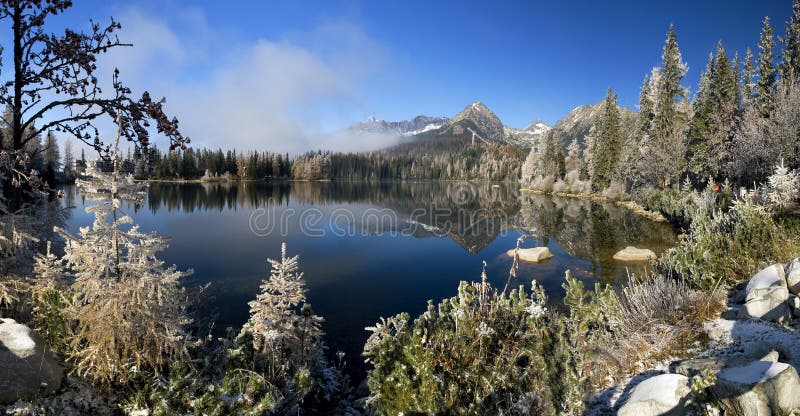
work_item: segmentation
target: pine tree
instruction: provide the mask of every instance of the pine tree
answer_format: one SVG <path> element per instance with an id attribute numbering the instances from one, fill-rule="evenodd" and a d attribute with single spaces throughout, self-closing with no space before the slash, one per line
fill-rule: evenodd
<path id="1" fill-rule="evenodd" d="M 74 165 L 75 163 L 71 140 L 64 140 L 63 157 L 63 169 L 66 177 L 69 181 L 75 175 L 74 170 Z"/>
<path id="2" fill-rule="evenodd" d="M 539 165 L 539 175 L 543 177 L 551 176 L 556 179 L 561 178 L 561 170 L 559 167 L 559 159 L 563 156 L 560 151 L 559 147 L 556 143 L 554 131 L 550 130 L 545 137 L 545 144 L 542 159 Z"/>
<path id="3" fill-rule="evenodd" d="M 775 43 L 772 29 L 769 17 L 765 17 L 759 43 L 760 54 L 759 52 L 758 80 L 756 87 L 756 104 L 762 116 L 768 118 L 771 114 L 774 108 L 774 98 L 776 83 L 777 71 L 774 66 L 774 53 Z"/>
<path id="4" fill-rule="evenodd" d="M 716 53 L 710 62 L 712 68 L 705 81 L 705 85 L 701 82 L 702 95 L 699 95 L 695 102 L 695 111 L 687 138 L 687 154 L 688 170 L 697 177 L 706 176 L 718 177 L 727 158 L 727 151 L 735 130 L 739 111 L 738 91 L 736 74 L 737 70 L 728 59 L 724 48 L 720 42 L 717 47 Z"/>
<path id="5" fill-rule="evenodd" d="M 592 173 L 591 180 L 592 187 L 594 191 L 600 191 L 608 187 L 614 178 L 618 163 L 623 142 L 622 131 L 619 110 L 617 106 L 617 94 L 608 88 L 606 97 L 604 102 L 603 111 L 598 127 L 598 135 L 594 144 L 594 169 Z"/>
<path id="6" fill-rule="evenodd" d="M 651 182 L 660 188 L 677 185 L 683 168 L 683 159 L 678 155 L 684 155 L 684 134 L 688 117 L 682 105 L 686 96 L 686 89 L 681 86 L 681 82 L 687 71 L 687 66 L 682 60 L 673 26 L 671 25 L 664 45 L 662 57 L 662 66 L 658 72 L 658 81 L 656 87 L 655 112 L 652 129 L 647 141 L 644 145 L 644 163 L 647 167 Z"/>
<path id="7" fill-rule="evenodd" d="M 52 132 L 48 131 L 44 145 L 43 151 L 44 167 L 44 177 L 49 183 L 54 183 L 57 174 L 60 169 L 61 163 L 59 153 L 58 143 Z"/>
<path id="8" fill-rule="evenodd" d="M 745 55 L 743 67 L 741 90 L 742 100 L 742 105 L 745 110 L 751 108 L 755 105 L 756 84 L 755 81 L 755 69 L 753 65 L 753 55 L 751 49 L 747 48 Z"/>
<path id="9" fill-rule="evenodd" d="M 630 187 L 637 186 L 642 180 L 641 170 L 642 156 L 642 145 L 646 142 L 652 128 L 652 123 L 654 116 L 654 103 L 652 100 L 652 80 L 647 74 L 644 79 L 640 93 L 638 106 L 639 110 L 636 119 L 633 131 L 622 149 L 622 153 L 618 169 L 618 177 L 625 180 L 623 181 Z"/>
<path id="10" fill-rule="evenodd" d="M 87 178 L 78 180 L 77 185 L 90 200 L 95 200 L 99 203 L 86 209 L 95 216 L 91 227 L 81 228 L 77 237 L 58 229 L 67 241 L 63 261 L 72 281 L 73 302 L 67 310 L 69 316 L 76 324 L 71 343 L 70 359 L 74 362 L 76 373 L 107 384 L 128 380 L 140 368 L 156 370 L 185 355 L 183 325 L 189 322 L 185 314 L 185 299 L 178 280 L 187 274 L 173 267 L 165 267 L 155 254 L 167 248 L 167 240 L 153 232 L 144 234 L 122 210 L 123 202 L 142 203 L 145 185 L 135 182 L 131 176 L 122 175 L 118 133 L 114 146 L 113 173 L 102 172 L 91 163 L 87 168 Z"/>
<path id="11" fill-rule="evenodd" d="M 786 36 L 780 39 L 784 45 L 783 54 L 783 61 L 781 65 L 781 71 L 783 79 L 791 83 L 797 82 L 800 78 L 800 0 L 794 0 L 792 10 L 792 15 L 790 19 L 786 24 Z"/>
<path id="12" fill-rule="evenodd" d="M 520 179 L 520 183 L 524 186 L 530 186 L 533 182 L 536 177 L 537 173 L 537 164 L 538 158 L 537 153 L 536 146 L 533 146 L 530 151 L 523 164 L 521 168 Z"/>
<path id="13" fill-rule="evenodd" d="M 565 168 L 567 172 L 576 171 L 580 168 L 580 155 L 581 149 L 576 136 L 574 137 L 567 149 L 568 153 L 565 160 Z"/>
<path id="14" fill-rule="evenodd" d="M 714 86 L 715 70 L 716 66 L 715 59 L 713 54 L 709 54 L 707 65 L 700 78 L 699 87 L 692 104 L 693 112 L 689 125 L 686 142 L 687 158 L 688 166 L 690 171 L 697 172 L 701 167 L 695 167 L 696 160 L 699 154 L 704 153 L 706 139 L 709 133 L 709 127 L 712 109 L 712 101 L 711 97 Z"/>
<path id="15" fill-rule="evenodd" d="M 266 354 L 271 363 L 266 364 L 269 369 L 275 369 L 281 367 L 287 359 L 297 366 L 307 366 L 310 361 L 322 358 L 322 318 L 314 314 L 306 300 L 306 290 L 302 272 L 299 272 L 299 256 L 287 257 L 286 244 L 281 245 L 281 260 L 268 260 L 271 265 L 271 274 L 260 286 L 260 291 L 255 300 L 249 303 L 251 316 L 245 329 L 252 332 L 254 348 Z M 288 350 L 289 356 L 283 355 Z"/>
<path id="16" fill-rule="evenodd" d="M 732 64 L 732 68 L 734 84 L 733 87 L 735 92 L 734 93 L 737 114 L 742 114 L 743 108 L 743 98 L 742 93 L 743 93 L 741 84 L 742 80 L 740 62 L 739 55 L 738 51 L 734 53 L 734 58 Z"/>

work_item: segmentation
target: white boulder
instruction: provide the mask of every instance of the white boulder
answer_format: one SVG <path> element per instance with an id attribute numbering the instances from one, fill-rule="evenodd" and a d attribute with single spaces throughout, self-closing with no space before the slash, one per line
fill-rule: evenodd
<path id="1" fill-rule="evenodd" d="M 651 259 L 655 260 L 657 258 L 655 254 L 652 250 L 646 249 L 641 249 L 631 246 L 629 246 L 624 249 L 617 252 L 613 257 L 614 260 L 625 262 L 632 262 L 647 261 Z"/>
<path id="2" fill-rule="evenodd" d="M 548 247 L 535 247 L 531 248 L 519 249 L 517 253 L 521 261 L 527 262 L 538 263 L 547 259 L 548 259 L 554 256 L 550 251 Z M 506 254 L 514 258 L 516 249 L 508 250 Z"/>
<path id="3" fill-rule="evenodd" d="M 20 399 L 29 399 L 41 393 L 50 394 L 54 392 L 59 388 L 63 375 L 63 371 L 47 348 L 43 340 L 28 327 L 8 318 L 0 318 L 0 401 L 5 403 L 14 402 Z"/>
<path id="4" fill-rule="evenodd" d="M 744 312 L 747 317 L 771 321 L 783 321 L 791 317 L 791 312 L 788 303 L 789 292 L 787 286 L 784 270 L 782 264 L 775 264 L 762 270 L 752 277 L 748 283 L 745 290 L 745 295 Z"/>
<path id="5" fill-rule="evenodd" d="M 800 257 L 790 262 L 786 269 L 786 278 L 788 289 L 790 292 L 796 295 L 800 295 Z"/>
<path id="6" fill-rule="evenodd" d="M 618 412 L 618 416 L 644 416 L 667 415 L 677 415 L 684 414 L 685 397 L 690 393 L 689 380 L 686 376 L 678 374 L 663 374 L 644 380 L 633 388 L 628 399 Z"/>
<path id="7" fill-rule="evenodd" d="M 725 414 L 733 414 L 745 416 L 755 416 L 775 414 L 790 414 L 792 410 L 800 409 L 800 378 L 792 365 L 785 363 L 769 361 L 754 361 L 748 364 L 724 369 L 717 374 L 717 382 L 710 389 L 711 393 L 718 399 Z"/>

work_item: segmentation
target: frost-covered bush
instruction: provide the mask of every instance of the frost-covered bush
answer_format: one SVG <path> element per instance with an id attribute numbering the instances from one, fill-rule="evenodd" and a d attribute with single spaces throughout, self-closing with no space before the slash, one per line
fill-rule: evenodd
<path id="1" fill-rule="evenodd" d="M 340 366 L 331 365 L 324 355 L 320 318 L 313 315 L 305 302 L 305 286 L 298 268 L 298 257 L 287 257 L 285 245 L 282 245 L 281 260 L 270 260 L 272 273 L 263 283 L 261 292 L 255 301 L 251 302 L 251 319 L 238 334 L 229 328 L 227 337 L 220 339 L 210 338 L 196 341 L 189 352 L 194 359 L 174 362 L 164 377 L 146 372 L 136 379 L 134 391 L 125 401 L 127 411 L 146 411 L 154 415 L 188 414 L 203 415 L 252 414 L 360 414 L 351 404 L 354 400 L 349 378 L 342 373 Z"/>
<path id="2" fill-rule="evenodd" d="M 142 232 L 122 210 L 122 201 L 141 202 L 143 198 L 143 185 L 136 183 L 131 176 L 120 174 L 121 159 L 117 150 L 112 173 L 102 172 L 92 167 L 87 170 L 87 178 L 76 182 L 83 193 L 99 203 L 86 209 L 95 215 L 92 226 L 81 228 L 77 236 L 58 230 L 67 240 L 64 256 L 58 261 L 49 254 L 37 263 L 39 291 L 44 294 L 39 300 L 38 320 L 45 320 L 49 338 L 54 335 L 53 320 L 63 318 L 69 321 L 69 331 L 65 353 L 72 365 L 72 373 L 106 385 L 128 382 L 136 372 L 144 370 L 160 370 L 174 360 L 185 358 L 184 342 L 186 337 L 184 327 L 189 321 L 185 312 L 187 300 L 179 281 L 186 273 L 165 265 L 156 255 L 167 247 L 166 239 L 153 232 Z M 69 282 L 60 295 L 58 281 Z M 118 149 L 119 134 L 114 148 Z M 62 310 L 65 299 L 70 301 Z"/>
<path id="3" fill-rule="evenodd" d="M 788 169 L 781 160 L 780 164 L 776 165 L 773 173 L 768 179 L 766 198 L 768 206 L 771 211 L 779 214 L 787 211 L 795 206 L 800 192 L 800 176 L 795 172 Z"/>
<path id="4" fill-rule="evenodd" d="M 538 176 L 533 179 L 530 185 L 532 189 L 543 191 L 547 193 L 552 192 L 555 181 L 554 177 L 551 175 L 546 176 Z"/>
<path id="5" fill-rule="evenodd" d="M 559 315 L 546 309 L 542 289 L 534 284 L 533 295 L 529 296 L 522 287 L 505 294 L 494 289 L 485 280 L 480 283 L 461 282 L 457 296 L 443 301 L 437 305 L 429 301 L 427 311 L 412 321 L 407 313 L 385 319 L 369 329 L 372 333 L 365 346 L 364 355 L 372 366 L 368 374 L 371 405 L 381 414 L 389 415 L 406 414 L 497 414 L 530 415 L 580 414 L 583 404 L 577 372 L 580 366 L 573 355 L 565 322 Z"/>
<path id="6" fill-rule="evenodd" d="M 727 211 L 731 205 L 733 197 L 733 191 L 729 182 L 718 184 L 709 179 L 704 189 L 697 191 L 693 189 L 692 183 L 686 180 L 680 189 L 671 189 L 659 190 L 651 188 L 643 190 L 635 195 L 637 201 L 649 210 L 661 213 L 672 223 L 682 228 L 688 228 L 691 224 L 693 218 L 707 216 L 715 210 Z"/>
<path id="7" fill-rule="evenodd" d="M 582 378 L 587 379 L 589 389 L 598 390 L 615 383 L 666 357 L 681 356 L 701 335 L 703 322 L 716 316 L 722 307 L 722 290 L 711 294 L 692 289 L 682 282 L 657 275 L 643 279 L 632 278 L 622 290 L 616 292 L 607 286 L 597 286 L 594 291 L 585 290 L 582 283 L 567 273 L 564 288 L 566 292 L 565 303 L 568 308 L 568 320 L 576 354 L 582 354 L 581 361 L 585 363 Z"/>
<path id="8" fill-rule="evenodd" d="M 711 289 L 725 286 L 750 277 L 764 265 L 796 256 L 797 242 L 780 227 L 776 223 L 765 209 L 754 204 L 750 198 L 744 198 L 735 202 L 727 212 L 716 210 L 712 212 L 705 211 L 694 215 L 685 239 L 676 246 L 666 251 L 656 264 L 658 270 L 666 276 L 682 279 L 692 286 L 705 289 Z"/>
<path id="9" fill-rule="evenodd" d="M 620 200 L 626 197 L 625 186 L 623 183 L 617 181 L 613 181 L 602 193 L 603 196 L 612 200 Z"/>

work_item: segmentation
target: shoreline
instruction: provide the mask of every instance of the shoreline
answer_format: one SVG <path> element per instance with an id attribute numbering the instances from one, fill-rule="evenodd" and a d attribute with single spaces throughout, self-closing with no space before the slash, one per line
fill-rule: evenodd
<path id="1" fill-rule="evenodd" d="M 551 192 L 549 193 L 542 190 L 522 187 L 519 192 L 540 195 L 545 195 L 569 198 L 581 199 L 607 203 L 613 203 L 617 206 L 624 208 L 636 214 L 656 222 L 669 222 L 662 214 L 648 210 L 632 200 L 614 200 L 604 196 L 596 194 L 577 194 L 561 192 Z"/>

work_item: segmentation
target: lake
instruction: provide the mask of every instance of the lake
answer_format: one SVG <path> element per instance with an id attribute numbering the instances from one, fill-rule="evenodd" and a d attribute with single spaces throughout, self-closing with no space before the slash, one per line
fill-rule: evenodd
<path id="1" fill-rule="evenodd" d="M 615 252 L 629 245 L 648 248 L 659 254 L 676 242 L 676 233 L 668 224 L 649 221 L 615 205 L 575 199 L 520 193 L 515 185 L 459 182 L 239 182 L 231 183 L 151 183 L 144 205 L 123 207 L 145 231 L 153 230 L 171 238 L 170 247 L 160 255 L 165 262 L 195 273 L 185 280 L 188 286 L 210 283 L 206 298 L 197 310 L 198 319 L 216 322 L 212 332 L 223 336 L 226 327 L 240 328 L 249 316 L 248 302 L 256 296 L 261 280 L 269 274 L 267 258 L 279 258 L 281 242 L 286 242 L 289 255 L 299 254 L 308 289 L 308 299 L 316 313 L 325 318 L 324 328 L 330 352 L 344 351 L 349 371 L 358 379 L 365 373 L 360 353 L 368 334 L 364 329 L 382 317 L 407 311 L 413 316 L 425 310 L 427 301 L 455 296 L 459 280 L 479 281 L 484 260 L 490 282 L 501 289 L 505 285 L 512 260 L 505 252 L 515 247 L 518 237 L 528 235 L 522 247 L 548 246 L 555 256 L 542 264 L 522 264 L 512 286 L 529 285 L 533 279 L 543 285 L 554 307 L 560 307 L 564 271 L 568 269 L 591 288 L 597 282 L 622 282 L 629 271 L 643 274 L 646 265 L 618 263 L 611 258 Z M 90 204 L 72 187 L 65 188 L 64 204 L 74 206 L 67 227 L 74 234 L 78 227 L 89 225 L 93 218 L 83 210 Z"/>

